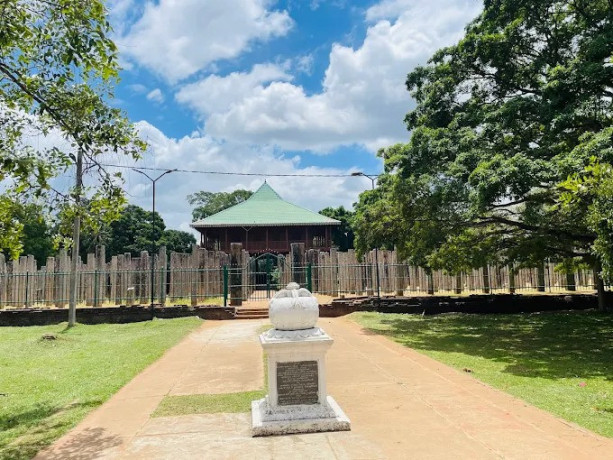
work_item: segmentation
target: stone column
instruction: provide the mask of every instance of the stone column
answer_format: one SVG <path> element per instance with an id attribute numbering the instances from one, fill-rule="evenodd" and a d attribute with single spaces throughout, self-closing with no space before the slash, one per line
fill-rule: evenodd
<path id="1" fill-rule="evenodd" d="M 230 306 L 241 306 L 242 304 L 242 243 L 231 243 L 230 248 L 230 302 Z"/>
<path id="2" fill-rule="evenodd" d="M 304 257 L 305 247 L 304 243 L 291 243 L 290 248 L 291 255 L 292 273 L 292 281 L 297 283 L 301 286 L 305 286 L 305 276 Z"/>

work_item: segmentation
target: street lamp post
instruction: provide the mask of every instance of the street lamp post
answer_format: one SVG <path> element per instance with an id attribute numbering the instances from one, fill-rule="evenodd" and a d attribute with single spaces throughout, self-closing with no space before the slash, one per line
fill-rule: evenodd
<path id="1" fill-rule="evenodd" d="M 379 247 L 375 246 L 375 258 L 376 270 L 377 292 L 377 297 L 380 301 L 380 279 L 379 275 L 378 252 L 378 248 Z M 362 172 L 354 172 L 350 175 L 355 176 L 360 176 L 365 177 L 371 180 L 372 191 L 374 191 L 375 187 L 375 181 L 379 176 L 374 176 L 368 175 Z"/>
<path id="2" fill-rule="evenodd" d="M 154 257 L 156 248 L 155 239 L 155 208 L 156 186 L 156 182 L 160 179 L 167 174 L 177 171 L 177 169 L 171 169 L 167 170 L 155 178 L 150 177 L 148 174 L 138 169 L 134 169 L 132 170 L 141 174 L 147 178 L 152 182 L 152 210 L 151 227 L 152 225 L 151 246 L 152 248 L 150 257 L 151 259 L 150 268 L 151 266 L 151 281 L 150 279 L 151 287 L 151 302 L 150 306 L 152 318 L 153 317 L 154 305 Z"/>

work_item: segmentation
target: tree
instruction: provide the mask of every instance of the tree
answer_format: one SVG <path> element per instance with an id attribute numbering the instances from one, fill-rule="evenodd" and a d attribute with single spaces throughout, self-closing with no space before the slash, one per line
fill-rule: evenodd
<path id="1" fill-rule="evenodd" d="M 190 252 L 197 239 L 191 234 L 183 231 L 167 229 L 162 217 L 156 211 L 155 228 L 152 235 L 152 212 L 135 205 L 128 205 L 121 210 L 119 218 L 107 225 L 101 226 L 96 233 L 89 229 L 84 232 L 81 241 L 81 250 L 83 254 L 94 252 L 97 246 L 104 245 L 106 250 L 105 252 L 107 257 L 128 253 L 137 258 L 143 250 L 151 253 L 153 247 L 166 246 L 168 251 L 181 252 Z"/>
<path id="2" fill-rule="evenodd" d="M 21 253 L 34 256 L 39 266 L 45 265 L 46 259 L 55 253 L 53 237 L 53 231 L 45 214 L 42 205 L 31 203 L 24 206 L 20 206 L 16 211 L 15 217 L 23 224 L 23 229 L 21 238 L 22 244 L 22 249 Z"/>
<path id="3" fill-rule="evenodd" d="M 560 259 L 577 258 L 593 264 L 598 263 L 594 246 L 597 236 L 590 224 L 587 210 L 576 207 L 562 211 L 558 204 L 562 191 L 559 185 L 571 175 L 581 173 L 594 156 L 603 164 L 613 161 L 611 149 L 613 55 L 613 5 L 608 0 L 484 0 L 484 11 L 467 27 L 465 35 L 457 44 L 437 51 L 426 66 L 417 68 L 407 76 L 407 86 L 418 104 L 404 119 L 412 132 L 409 144 L 394 146 L 386 150 L 386 182 L 390 190 L 373 204 L 365 204 L 369 197 L 364 193 L 360 203 L 371 209 L 375 206 L 397 209 L 403 223 L 394 234 L 400 251 L 409 257 L 418 254 L 427 266 L 459 269 L 460 265 L 478 265 L 490 261 L 532 264 L 547 257 Z M 460 257 L 467 251 L 480 257 Z M 370 226 L 363 217 L 360 225 Z"/>
<path id="4" fill-rule="evenodd" d="M 595 160 L 580 173 L 573 175 L 560 185 L 562 191 L 560 198 L 561 212 L 570 215 L 587 212 L 587 223 L 589 230 L 595 234 L 594 249 L 602 265 L 604 278 L 609 283 L 613 282 L 613 165 L 606 163 L 599 163 Z"/>
<path id="5" fill-rule="evenodd" d="M 118 71 L 116 46 L 108 36 L 110 30 L 103 1 L 59 0 L 39 1 L 5 0 L 0 3 L 0 146 L 0 180 L 10 180 L 21 197 L 30 194 L 38 196 L 50 192 L 49 179 L 73 166 L 81 153 L 87 168 L 99 174 L 100 184 L 88 203 L 100 202 L 105 205 L 100 210 L 114 207 L 121 194 L 117 194 L 118 176 L 107 172 L 96 159 L 97 155 L 117 151 L 137 158 L 143 146 L 131 124 L 120 110 L 110 107 L 107 102 L 113 97 L 112 88 L 117 79 Z M 34 146 L 28 139 L 38 135 L 49 135 L 65 139 L 70 146 L 61 148 L 55 142 L 49 147 Z M 74 204 L 74 196 L 58 196 Z"/>
<path id="6" fill-rule="evenodd" d="M 332 231 L 332 240 L 334 245 L 337 246 L 340 251 L 346 251 L 354 248 L 354 243 L 355 235 L 352 226 L 352 221 L 354 213 L 346 209 L 342 206 L 337 208 L 327 207 L 319 211 L 320 214 L 340 221 L 341 225 L 334 227 Z"/>
<path id="7" fill-rule="evenodd" d="M 155 228 L 152 230 L 152 212 L 135 205 L 128 205 L 123 210 L 119 218 L 110 224 L 105 241 L 108 256 L 118 255 L 126 253 L 130 253 L 134 256 L 139 256 L 141 251 L 151 251 L 153 245 L 153 241 L 158 242 L 162 237 L 165 231 L 165 224 L 161 216 L 156 211 L 155 224 Z"/>
<path id="8" fill-rule="evenodd" d="M 103 0 L 48 0 L 42 1 L 20 0 L 2 0 L 0 7 L 0 180 L 11 180 L 21 200 L 31 194 L 37 197 L 47 193 L 51 187 L 49 179 L 75 165 L 76 185 L 69 195 L 57 193 L 58 197 L 74 207 L 74 219 L 69 311 L 69 326 L 75 323 L 76 279 L 76 262 L 78 255 L 81 217 L 94 214 L 110 221 L 116 215 L 116 211 L 124 202 L 120 187 L 119 175 L 107 171 L 97 159 L 102 154 L 119 153 L 137 158 L 144 147 L 131 124 L 121 111 L 107 104 L 113 96 L 112 88 L 118 77 L 117 49 L 109 36 L 110 29 Z M 56 136 L 67 141 L 69 147 L 60 149 L 56 142 L 49 148 L 37 148 L 26 140 L 36 134 Z M 92 189 L 83 185 L 83 171 L 97 172 L 99 181 Z M 83 196 L 88 196 L 89 210 L 82 206 Z"/>
<path id="9" fill-rule="evenodd" d="M 196 239 L 193 234 L 183 231 L 169 229 L 171 230 L 165 230 L 157 244 L 159 246 L 165 246 L 169 252 L 187 253 L 191 251 L 193 245 L 196 244 Z"/>
<path id="10" fill-rule="evenodd" d="M 203 219 L 246 200 L 254 193 L 250 191 L 242 189 L 238 189 L 232 192 L 209 192 L 203 191 L 197 192 L 187 197 L 188 202 L 195 208 L 192 211 L 193 221 Z"/>

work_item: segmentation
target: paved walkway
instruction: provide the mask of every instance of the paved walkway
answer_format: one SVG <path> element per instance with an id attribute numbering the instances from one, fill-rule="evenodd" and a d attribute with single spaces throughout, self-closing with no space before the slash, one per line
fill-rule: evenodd
<path id="1" fill-rule="evenodd" d="M 318 323 L 336 340 L 328 355 L 328 389 L 352 421 L 352 431 L 258 438 L 250 437 L 250 414 L 211 414 L 152 418 L 151 414 L 165 395 L 236 392 L 259 389 L 263 381 L 261 350 L 257 340 L 257 330 L 267 321 L 209 321 L 138 376 L 73 430 L 39 455 L 37 459 L 91 459 L 108 458 L 131 459 L 357 459 L 397 458 L 434 459 L 464 458 L 477 459 L 613 459 L 613 441 L 573 425 L 481 383 L 477 380 L 380 336 L 371 335 L 346 318 L 321 318 Z"/>

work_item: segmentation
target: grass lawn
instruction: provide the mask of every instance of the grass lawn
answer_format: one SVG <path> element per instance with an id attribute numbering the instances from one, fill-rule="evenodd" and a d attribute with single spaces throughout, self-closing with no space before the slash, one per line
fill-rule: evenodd
<path id="1" fill-rule="evenodd" d="M 352 318 L 371 331 L 386 335 L 396 341 L 460 370 L 471 370 L 474 377 L 543 409 L 605 436 L 613 437 L 613 315 L 593 313 L 561 313 L 510 315 L 467 315 L 457 314 L 425 317 L 412 315 L 369 313 L 353 313 Z"/>
<path id="2" fill-rule="evenodd" d="M 0 459 L 28 459 L 78 423 L 87 413 L 101 404 L 138 373 L 158 358 L 170 347 L 203 322 L 197 318 L 182 318 L 126 324 L 79 325 L 69 330 L 65 325 L 22 327 L 0 327 Z M 40 340 L 45 333 L 56 334 L 57 340 Z"/>
<path id="3" fill-rule="evenodd" d="M 176 416 L 194 414 L 221 413 L 243 413 L 251 411 L 251 401 L 263 398 L 267 394 L 268 382 L 268 365 L 267 356 L 264 352 L 263 357 L 264 380 L 263 388 L 259 390 L 233 393 L 181 395 L 175 396 L 166 396 L 160 403 L 152 415 L 153 417 Z M 257 331 L 258 335 L 266 331 L 272 327 L 269 323 L 259 327 Z"/>
<path id="4" fill-rule="evenodd" d="M 266 394 L 266 390 L 258 390 L 255 391 L 220 394 L 204 394 L 173 396 L 166 396 L 157 408 L 153 415 L 155 417 L 211 413 L 236 413 L 249 412 L 251 409 L 251 401 L 263 398 Z"/>

